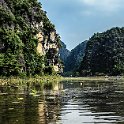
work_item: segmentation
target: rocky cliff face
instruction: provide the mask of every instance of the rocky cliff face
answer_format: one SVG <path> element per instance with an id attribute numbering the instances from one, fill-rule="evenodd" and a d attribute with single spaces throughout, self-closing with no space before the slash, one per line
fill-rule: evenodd
<path id="1" fill-rule="evenodd" d="M 81 75 L 115 75 L 119 75 L 124 73 L 124 28 L 120 28 L 116 27 L 117 28 L 113 28 L 105 32 L 101 33 L 97 33 L 92 36 L 89 40 L 87 44 L 86 51 L 84 58 L 82 62 L 79 70 L 80 70 Z"/>
<path id="2" fill-rule="evenodd" d="M 56 32 L 55 27 L 50 21 L 46 15 L 46 12 L 42 10 L 42 7 L 40 3 L 39 4 L 37 0 L 0 0 L 0 53 L 0 71 L 1 69 L 0 75 L 4 75 L 8 76 L 13 75 L 18 75 L 23 74 L 30 75 L 41 74 L 39 75 L 46 74 L 50 74 L 54 72 L 58 72 L 60 71 L 62 66 L 61 65 L 60 60 L 58 54 L 60 46 L 60 38 L 58 34 Z"/>
<path id="3" fill-rule="evenodd" d="M 49 35 L 45 35 L 43 32 L 39 32 L 37 35 L 38 43 L 37 47 L 37 51 L 41 56 L 45 56 L 48 58 L 46 59 L 50 62 L 48 62 L 48 66 L 52 65 L 55 72 L 59 72 L 61 68 L 61 65 L 58 60 L 59 60 L 58 51 L 59 53 L 59 47 L 57 39 L 56 41 L 57 35 L 55 30 L 53 31 L 51 31 Z M 47 56 L 48 54 L 51 56 Z"/>

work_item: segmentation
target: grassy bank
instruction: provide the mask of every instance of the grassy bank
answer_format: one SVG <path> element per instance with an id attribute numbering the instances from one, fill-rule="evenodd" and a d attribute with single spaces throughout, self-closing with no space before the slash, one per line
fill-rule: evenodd
<path id="1" fill-rule="evenodd" d="M 14 77 L 8 77 L 10 78 L 4 77 L 0 77 L 0 85 L 9 84 L 7 83 L 17 84 L 21 84 L 19 83 L 23 84 L 28 82 L 31 83 L 29 82 L 42 83 L 48 82 L 59 81 L 65 81 L 63 80 L 70 81 L 115 81 L 119 80 L 124 81 L 124 77 L 120 76 L 122 77 L 113 76 L 107 77 L 103 76 L 89 77 L 69 77 L 53 76 L 41 76 L 43 77 L 38 76 L 36 77 L 28 77 L 24 78 Z"/>
<path id="2" fill-rule="evenodd" d="M 41 76 L 43 77 L 38 76 L 36 77 L 28 77 L 22 78 L 16 77 L 12 77 L 6 78 L 8 77 L 0 77 L 0 85 L 9 84 L 7 83 L 17 84 L 30 82 L 28 83 L 33 82 L 38 83 L 36 82 L 41 83 L 53 81 L 58 81 L 64 79 L 60 76 Z"/>
<path id="3" fill-rule="evenodd" d="M 121 77 L 117 76 L 108 76 L 110 77 L 104 76 L 96 76 L 94 77 L 65 77 L 61 79 L 64 80 L 69 80 L 67 81 L 72 80 L 73 80 L 77 81 L 75 80 L 80 81 L 110 81 L 123 80 L 124 82 L 124 78 L 122 75 Z"/>

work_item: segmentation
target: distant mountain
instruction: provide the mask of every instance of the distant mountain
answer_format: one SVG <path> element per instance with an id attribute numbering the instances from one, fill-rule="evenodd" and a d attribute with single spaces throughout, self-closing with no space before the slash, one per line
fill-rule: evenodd
<path id="1" fill-rule="evenodd" d="M 77 46 L 73 49 L 71 51 L 65 62 L 65 65 L 64 72 L 72 72 L 76 70 L 79 66 L 81 61 L 82 61 L 85 54 L 85 49 L 86 47 L 87 41 L 85 41 L 83 42 Z"/>
<path id="2" fill-rule="evenodd" d="M 61 42 L 61 46 L 62 46 L 59 51 L 60 56 L 60 60 L 61 59 L 64 64 L 66 60 L 70 53 L 70 52 L 66 47 L 66 46 L 64 42 Z"/>
<path id="3" fill-rule="evenodd" d="M 88 40 L 86 49 L 84 58 L 82 62 L 81 63 L 79 70 L 80 74 L 84 76 L 85 75 L 117 75 L 124 74 L 124 27 L 121 28 L 117 27 L 106 31 L 106 32 L 101 33 L 97 33 L 95 34 Z"/>

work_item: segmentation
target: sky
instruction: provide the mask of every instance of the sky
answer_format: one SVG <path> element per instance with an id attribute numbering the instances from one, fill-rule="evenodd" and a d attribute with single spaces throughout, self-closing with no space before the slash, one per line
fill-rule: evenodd
<path id="1" fill-rule="evenodd" d="M 47 15 L 48 17 L 55 26 L 58 34 L 61 36 L 61 40 L 66 44 L 68 49 L 70 50 L 72 49 L 80 43 L 84 41 L 89 39 L 94 33 L 101 32 L 105 31 L 112 28 L 113 27 L 123 27 L 124 25 L 124 0 L 38 0 L 41 2 L 42 6 L 42 7 L 47 13 Z"/>

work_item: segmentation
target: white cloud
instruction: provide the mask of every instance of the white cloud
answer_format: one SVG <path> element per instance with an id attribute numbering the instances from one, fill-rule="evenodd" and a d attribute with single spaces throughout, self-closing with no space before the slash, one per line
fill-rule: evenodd
<path id="1" fill-rule="evenodd" d="M 80 0 L 83 4 L 84 5 L 88 7 L 92 8 L 92 10 L 102 11 L 107 12 L 115 12 L 119 10 L 121 8 L 123 8 L 124 2 L 124 0 Z"/>

